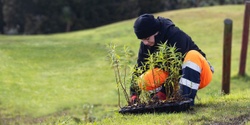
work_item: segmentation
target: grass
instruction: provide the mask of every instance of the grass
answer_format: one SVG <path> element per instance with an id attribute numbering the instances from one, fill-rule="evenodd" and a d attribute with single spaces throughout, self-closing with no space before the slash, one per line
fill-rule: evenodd
<path id="1" fill-rule="evenodd" d="M 228 6 L 221 6 L 187 9 L 165 12 L 154 14 L 158 16 L 168 17 L 174 21 L 176 25 L 188 33 L 201 49 L 207 54 L 207 58 L 215 68 L 213 79 L 209 86 L 199 91 L 198 94 L 199 99 L 196 100 L 196 106 L 190 111 L 182 113 L 164 114 L 122 115 L 118 114 L 117 95 L 116 86 L 113 73 L 106 59 L 107 54 L 106 45 L 112 42 L 120 46 L 126 45 L 130 47 L 135 53 L 134 59 L 136 60 L 139 42 L 133 33 L 133 25 L 134 19 L 116 23 L 93 29 L 68 33 L 48 35 L 32 35 L 14 36 L 0 35 L 0 124 L 106 124 L 213 124 L 226 123 L 241 124 L 239 123 L 250 121 L 250 95 L 250 77 L 237 77 L 238 72 L 240 56 L 244 9 L 244 5 L 230 5 Z M 222 69 L 223 32 L 224 26 L 223 21 L 227 18 L 233 19 L 233 39 L 231 65 L 231 78 L 230 95 L 221 95 Z M 246 72 L 250 71 L 249 63 L 250 59 L 250 53 L 248 50 L 247 59 Z"/>

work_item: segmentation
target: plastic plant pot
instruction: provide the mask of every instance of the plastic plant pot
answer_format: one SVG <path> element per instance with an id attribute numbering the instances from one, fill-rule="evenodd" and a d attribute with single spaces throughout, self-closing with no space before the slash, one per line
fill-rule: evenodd
<path id="1" fill-rule="evenodd" d="M 119 111 L 119 113 L 124 114 L 135 114 L 152 113 L 167 113 L 182 112 L 186 111 L 190 109 L 190 105 L 192 101 L 192 99 L 188 99 L 190 98 L 186 99 L 182 100 L 184 101 L 169 102 L 165 102 L 160 104 L 144 105 L 132 106 L 128 106 L 122 107 Z"/>

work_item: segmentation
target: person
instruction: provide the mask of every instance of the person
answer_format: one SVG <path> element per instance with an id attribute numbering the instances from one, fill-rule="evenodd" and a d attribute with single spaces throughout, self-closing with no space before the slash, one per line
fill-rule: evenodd
<path id="1" fill-rule="evenodd" d="M 155 18 L 152 14 L 142 14 L 135 20 L 134 25 L 134 32 L 137 37 L 141 42 L 138 54 L 137 64 L 135 68 L 137 69 L 142 66 L 145 62 L 149 52 L 153 53 L 157 51 L 157 44 L 167 42 L 167 45 L 176 47 L 177 51 L 185 55 L 183 59 L 182 70 L 180 71 L 182 76 L 179 80 L 179 84 L 180 92 L 183 97 L 192 98 L 193 100 L 191 105 L 194 105 L 194 101 L 198 90 L 207 86 L 212 79 L 212 75 L 214 71 L 213 67 L 210 64 L 207 60 L 205 54 L 194 42 L 189 35 L 184 32 L 180 29 L 168 18 L 160 17 Z M 130 101 L 132 104 L 139 100 L 140 88 L 136 84 L 134 79 L 132 76 L 132 83 L 130 87 Z M 158 98 L 162 100 L 166 99 L 166 93 L 162 86 L 161 89 L 157 90 L 155 94 Z M 142 74 L 136 74 L 138 76 Z"/>

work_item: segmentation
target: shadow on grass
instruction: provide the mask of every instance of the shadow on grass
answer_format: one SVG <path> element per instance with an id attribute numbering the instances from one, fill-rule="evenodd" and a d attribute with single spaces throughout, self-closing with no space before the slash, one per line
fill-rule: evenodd
<path id="1" fill-rule="evenodd" d="M 200 103 L 195 105 L 192 110 L 191 110 L 187 112 L 188 114 L 197 116 L 195 119 L 191 120 L 191 122 L 196 123 L 198 122 L 202 124 L 207 124 L 226 125 L 233 125 L 244 124 L 248 121 L 250 121 L 250 116 L 249 111 L 250 113 L 249 101 L 250 103 L 249 99 L 244 97 L 240 98 L 228 98 L 220 97 L 222 98 L 218 98 L 217 101 L 211 102 L 212 103 L 202 104 Z"/>
<path id="2" fill-rule="evenodd" d="M 0 125 L 19 124 L 31 125 L 38 124 L 63 124 L 61 123 L 68 124 L 81 124 L 92 123 L 96 121 L 106 117 L 110 117 L 111 115 L 108 114 L 113 114 L 114 112 L 113 110 L 109 111 L 106 110 L 113 109 L 116 107 L 118 107 L 118 105 L 114 105 L 110 104 L 111 105 L 95 104 L 84 104 L 69 108 L 65 108 L 60 111 L 50 114 L 43 116 L 38 117 L 26 116 L 6 116 L 2 114 L 1 113 L 2 108 L 1 110 L 0 108 Z M 99 112 L 97 111 L 101 112 L 105 111 L 106 113 L 105 115 L 97 116 L 96 118 L 95 114 L 96 116 L 95 112 Z"/>
<path id="3" fill-rule="evenodd" d="M 243 75 L 245 76 L 237 75 L 232 77 L 232 80 L 238 80 L 247 82 L 250 81 L 250 76 L 247 74 Z"/>
<path id="4" fill-rule="evenodd" d="M 246 124 L 247 121 L 250 121 L 250 114 L 244 114 L 237 117 L 233 118 L 228 118 L 225 122 L 217 121 L 210 122 L 209 124 L 224 125 L 242 125 Z"/>

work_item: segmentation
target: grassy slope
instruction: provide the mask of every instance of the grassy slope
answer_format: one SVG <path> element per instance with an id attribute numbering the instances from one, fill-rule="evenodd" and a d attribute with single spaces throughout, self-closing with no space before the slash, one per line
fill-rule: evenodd
<path id="1" fill-rule="evenodd" d="M 232 122 L 229 118 L 236 118 L 248 113 L 250 104 L 249 77 L 241 78 L 237 77 L 241 44 L 242 27 L 244 6 L 225 6 L 189 9 L 159 13 L 154 15 L 168 17 L 178 26 L 190 35 L 193 39 L 207 55 L 208 59 L 216 69 L 213 80 L 209 86 L 198 93 L 200 100 L 196 100 L 197 107 L 192 111 L 187 113 L 169 114 L 149 114 L 138 116 L 124 116 L 114 113 L 118 111 L 117 102 L 117 96 L 115 83 L 112 70 L 109 68 L 109 64 L 105 61 L 106 51 L 105 47 L 107 43 L 113 42 L 119 45 L 128 45 L 136 54 L 140 42 L 135 38 L 132 27 L 134 19 L 109 25 L 94 29 L 70 33 L 50 35 L 26 36 L 0 36 L 0 119 L 1 123 L 9 123 L 36 122 L 31 119 L 39 120 L 43 120 L 43 117 L 61 111 L 69 116 L 75 117 L 81 119 L 86 116 L 88 111 L 94 111 L 90 115 L 95 117 L 99 120 L 108 117 L 102 121 L 102 124 L 150 124 L 154 123 L 156 124 L 181 123 L 179 124 L 191 123 L 224 122 Z M 222 59 L 223 31 L 223 22 L 225 18 L 231 18 L 233 21 L 233 38 L 231 80 L 231 94 L 227 96 L 221 96 Z M 95 105 L 92 110 L 87 107 L 91 105 Z M 248 50 L 248 60 L 247 65 L 250 59 L 250 54 Z M 250 71 L 248 64 L 246 71 Z"/>

